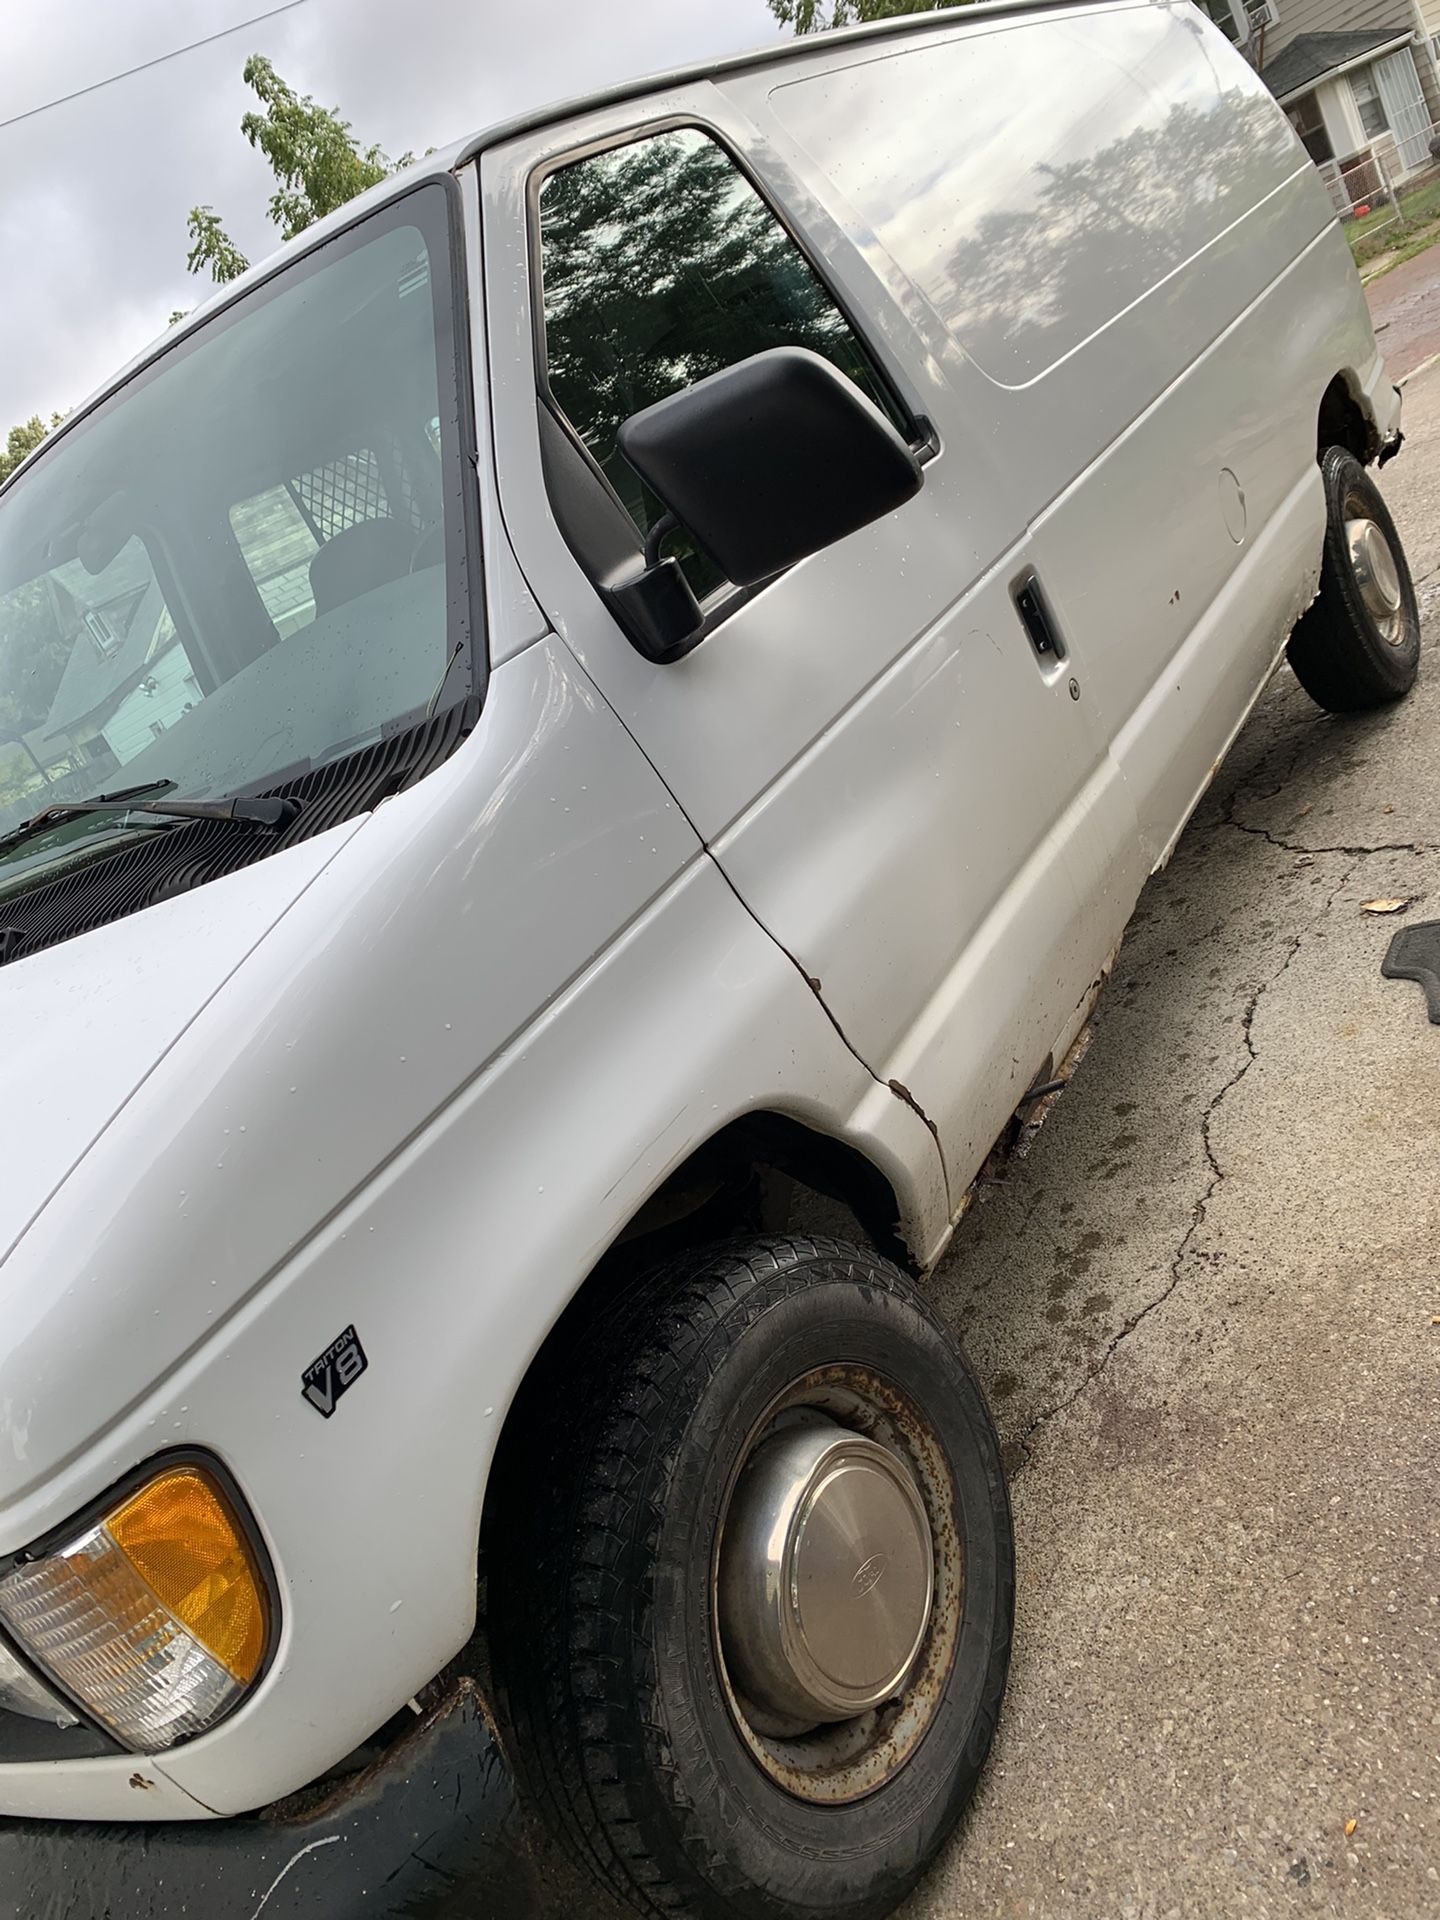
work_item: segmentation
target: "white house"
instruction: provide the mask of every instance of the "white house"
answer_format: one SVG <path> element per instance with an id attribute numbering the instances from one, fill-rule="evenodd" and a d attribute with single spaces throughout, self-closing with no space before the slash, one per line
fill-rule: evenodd
<path id="1" fill-rule="evenodd" d="M 1440 72 L 1436 59 L 1440 22 L 1440 0 L 1198 0 L 1203 9 L 1246 53 L 1287 112 L 1314 162 L 1328 173 L 1381 158 L 1390 176 L 1404 178 L 1431 166 L 1430 141 L 1440 130 Z"/>

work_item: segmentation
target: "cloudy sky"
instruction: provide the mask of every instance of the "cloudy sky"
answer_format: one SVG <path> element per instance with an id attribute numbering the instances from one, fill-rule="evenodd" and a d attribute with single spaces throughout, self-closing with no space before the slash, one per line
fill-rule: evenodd
<path id="1" fill-rule="evenodd" d="M 0 440 L 11 422 L 71 407 L 162 329 L 171 310 L 193 305 L 204 290 L 185 270 L 187 211 L 197 201 L 213 204 L 243 251 L 257 259 L 274 244 L 263 209 L 274 182 L 237 130 L 251 97 L 239 78 L 246 56 L 263 52 L 292 86 L 342 110 L 361 138 L 395 154 L 436 145 L 528 107 L 640 73 L 764 42 L 778 31 L 765 0 L 307 0 L 273 10 L 271 0 L 71 0 L 25 6 L 0 3 L 6 17 L 0 27 Z"/>

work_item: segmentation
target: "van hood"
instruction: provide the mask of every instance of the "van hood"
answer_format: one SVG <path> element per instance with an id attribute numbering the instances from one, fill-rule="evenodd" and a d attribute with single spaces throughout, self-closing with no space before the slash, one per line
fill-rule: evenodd
<path id="1" fill-rule="evenodd" d="M 358 819 L 204 886 L 0 968 L 0 1261 L 7 1257 L 59 1186 L 207 1003 L 359 827 Z"/>

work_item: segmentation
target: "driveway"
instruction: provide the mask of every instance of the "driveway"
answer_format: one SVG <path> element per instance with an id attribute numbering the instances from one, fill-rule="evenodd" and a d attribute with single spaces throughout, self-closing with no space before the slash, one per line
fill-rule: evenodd
<path id="1" fill-rule="evenodd" d="M 1286 670 L 1271 687 L 1165 871 L 1148 887 L 1097 1015 L 1091 1052 L 1028 1155 L 973 1210 L 931 1285 L 983 1376 L 1009 1456 L 1021 1576 L 1011 1689 L 991 1763 L 970 1815 L 903 1920 L 1203 1920 L 1227 1915 L 1413 1920 L 1440 1913 L 1437 1469 L 1440 1465 L 1440 1041 L 1417 985 L 1383 980 L 1378 967 L 1398 920 L 1364 915 L 1365 900 L 1413 896 L 1409 919 L 1440 914 L 1440 621 L 1431 625 L 1419 689 L 1401 708 L 1349 721 L 1321 716 Z M 1406 390 L 1407 449 L 1384 477 L 1427 601 L 1440 609 L 1440 367 Z M 622 1918 L 550 1856 L 544 1863 L 555 1914 Z"/>

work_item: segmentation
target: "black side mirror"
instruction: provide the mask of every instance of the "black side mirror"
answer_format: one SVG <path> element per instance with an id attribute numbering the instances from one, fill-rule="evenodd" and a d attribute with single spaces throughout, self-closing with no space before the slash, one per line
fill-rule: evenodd
<path id="1" fill-rule="evenodd" d="M 787 347 L 762 352 L 713 374 L 630 417 L 619 429 L 618 444 L 622 455 L 722 572 L 736 586 L 755 585 L 896 508 L 919 491 L 923 475 L 914 453 L 874 404 L 827 360 L 807 349 Z"/>

